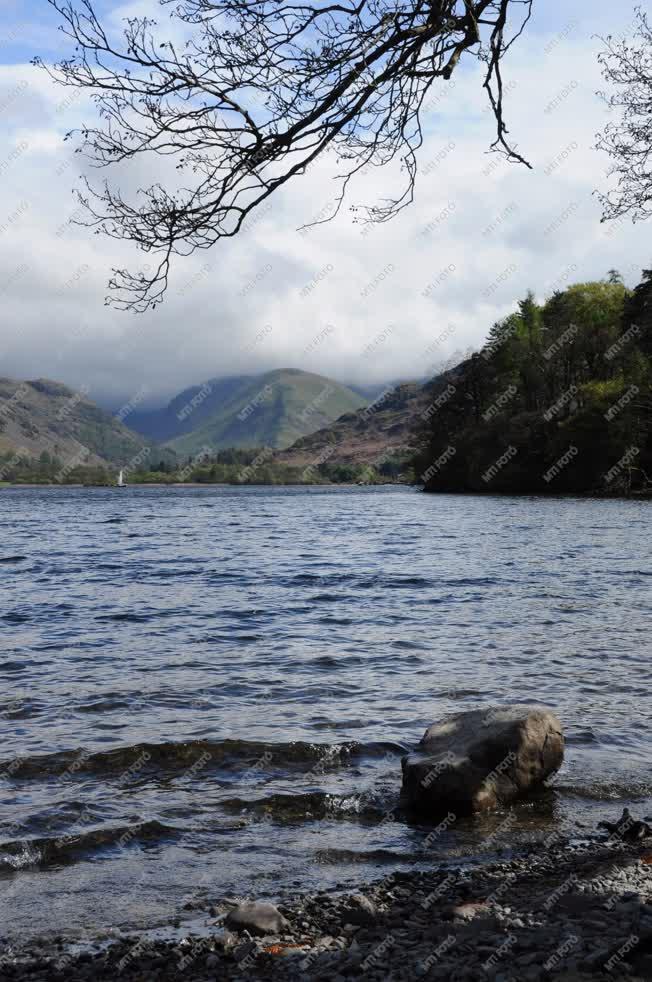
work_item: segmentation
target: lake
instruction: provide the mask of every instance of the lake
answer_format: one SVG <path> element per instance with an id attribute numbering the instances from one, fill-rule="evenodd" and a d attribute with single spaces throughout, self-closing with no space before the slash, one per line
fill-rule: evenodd
<path id="1" fill-rule="evenodd" d="M 651 813 L 652 710 L 649 696 L 652 512 L 649 502 L 427 495 L 410 488 L 131 487 L 119 489 L 11 488 L 0 491 L 0 791 L 0 870 L 5 938 L 49 933 L 94 934 L 105 928 L 149 926 L 183 914 L 195 901 L 231 896 L 279 897 L 299 887 L 327 889 L 380 877 L 391 870 L 466 860 L 479 863 L 555 831 L 576 836 L 631 804 L 638 816 Z M 420 738 L 427 724 L 447 713 L 501 702 L 536 702 L 556 709 L 567 733 L 567 761 L 547 792 L 509 812 L 462 822 L 426 843 L 430 828 L 397 812 L 401 755 Z"/>

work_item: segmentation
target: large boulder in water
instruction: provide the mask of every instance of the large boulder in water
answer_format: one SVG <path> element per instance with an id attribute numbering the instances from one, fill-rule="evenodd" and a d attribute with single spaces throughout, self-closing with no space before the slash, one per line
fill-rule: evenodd
<path id="1" fill-rule="evenodd" d="M 475 710 L 456 714 L 428 728 L 417 749 L 402 759 L 404 797 L 411 807 L 435 817 L 447 814 L 457 817 L 487 810 L 509 803 L 537 787 L 560 767 L 563 761 L 564 741 L 561 724 L 555 714 L 545 709 L 525 706 L 508 706 Z"/>

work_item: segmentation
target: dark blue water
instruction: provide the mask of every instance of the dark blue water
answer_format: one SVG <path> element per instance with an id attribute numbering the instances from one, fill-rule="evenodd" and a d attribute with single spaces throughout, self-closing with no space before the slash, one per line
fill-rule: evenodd
<path id="1" fill-rule="evenodd" d="M 295 887 L 331 887 L 377 877 L 398 866 L 426 865 L 462 856 L 476 861 L 554 829 L 570 832 L 633 804 L 637 813 L 652 812 L 648 783 L 652 753 L 652 712 L 648 691 L 652 597 L 651 504 L 644 502 L 428 496 L 409 489 L 143 488 L 113 489 L 7 489 L 0 492 L 0 888 L 3 934 L 79 933 L 156 923 L 181 913 L 188 902 L 237 894 L 278 896 Z M 550 792 L 510 813 L 463 823 L 423 848 L 429 830 L 396 813 L 401 753 L 445 712 L 507 701 L 540 702 L 558 710 L 568 734 L 567 762 Z"/>

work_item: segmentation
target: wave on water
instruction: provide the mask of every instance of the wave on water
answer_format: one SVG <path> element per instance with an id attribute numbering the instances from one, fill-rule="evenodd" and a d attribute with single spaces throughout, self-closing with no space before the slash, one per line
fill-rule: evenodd
<path id="1" fill-rule="evenodd" d="M 224 770 L 278 771 L 294 767 L 308 768 L 319 764 L 319 771 L 343 767 L 361 759 L 389 757 L 394 761 L 406 752 L 406 748 L 396 743 L 350 741 L 333 744 L 324 744 L 296 741 L 285 743 L 269 743 L 231 739 L 221 741 L 197 740 L 179 742 L 143 743 L 92 753 L 83 748 L 42 755 L 33 755 L 0 761 L 0 774 L 15 779 L 31 779 L 94 774 L 108 777 L 133 777 L 159 770 L 195 773 L 214 766 Z"/>
<path id="2" fill-rule="evenodd" d="M 231 813 L 278 821 L 293 822 L 313 821 L 326 819 L 359 820 L 377 823 L 398 803 L 394 800 L 383 800 L 378 793 L 368 791 L 346 795 L 337 795 L 319 791 L 303 793 L 274 794 L 258 799 L 231 798 L 222 801 L 220 806 Z"/>
<path id="3" fill-rule="evenodd" d="M 615 781 L 588 780 L 581 784 L 556 780 L 551 785 L 554 791 L 560 794 L 590 801 L 598 801 L 602 802 L 617 801 L 629 802 L 646 801 L 652 793 L 652 786 L 636 779 L 626 783 Z"/>
<path id="4" fill-rule="evenodd" d="M 319 863 L 329 865 L 375 864 L 388 864 L 394 866 L 407 863 L 423 862 L 426 858 L 422 852 L 409 854 L 386 849 L 362 850 L 356 850 L 330 848 L 317 850 L 314 857 Z"/>
<path id="5" fill-rule="evenodd" d="M 101 622 L 104 621 L 110 621 L 134 623 L 144 623 L 149 621 L 152 619 L 152 615 L 143 613 L 139 614 L 131 612 L 119 612 L 119 613 L 99 615 L 94 619 Z M 157 616 L 160 616 L 160 612 L 157 612 Z"/>
<path id="6" fill-rule="evenodd" d="M 384 581 L 383 586 L 390 589 L 412 588 L 419 587 L 428 587 L 433 585 L 433 581 L 427 577 L 409 575 L 403 576 L 395 576 Z"/>
<path id="7" fill-rule="evenodd" d="M 73 862 L 88 855 L 110 847 L 126 848 L 131 845 L 146 842 L 169 840 L 180 837 L 181 830 L 155 820 L 147 820 L 135 824 L 97 829 L 74 834 L 66 834 L 56 837 L 46 837 L 0 842 L 0 873 L 13 872 L 30 868 L 65 864 Z"/>
<path id="8" fill-rule="evenodd" d="M 289 576 L 278 577 L 277 581 L 278 585 L 294 588 L 301 587 L 317 587 L 328 588 L 347 587 L 367 590 L 376 588 L 383 589 L 425 588 L 436 586 L 436 581 L 429 577 L 411 574 L 392 574 L 384 573 L 364 574 L 353 571 L 342 572 L 314 573 L 305 571 Z M 494 582 L 484 579 L 468 581 L 469 583 L 477 583 Z"/>

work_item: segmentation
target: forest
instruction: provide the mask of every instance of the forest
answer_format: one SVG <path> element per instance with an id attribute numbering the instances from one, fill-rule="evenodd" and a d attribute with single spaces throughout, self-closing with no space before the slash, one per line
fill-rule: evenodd
<path id="1" fill-rule="evenodd" d="M 431 383 L 432 399 L 422 418 L 421 450 L 415 463 L 416 475 L 427 491 L 511 493 L 652 494 L 652 445 L 649 426 L 652 419 L 651 358 L 652 270 L 644 271 L 641 284 L 629 291 L 617 270 L 611 270 L 603 281 L 574 284 L 539 304 L 530 291 L 513 313 L 493 325 L 483 349 Z"/>

